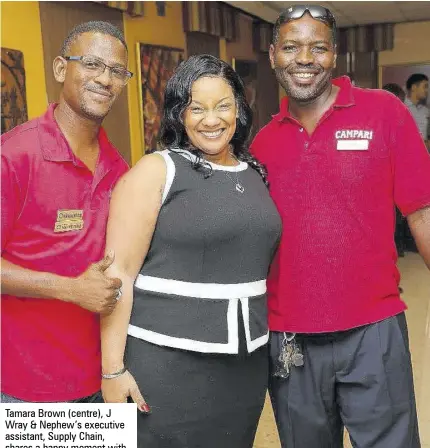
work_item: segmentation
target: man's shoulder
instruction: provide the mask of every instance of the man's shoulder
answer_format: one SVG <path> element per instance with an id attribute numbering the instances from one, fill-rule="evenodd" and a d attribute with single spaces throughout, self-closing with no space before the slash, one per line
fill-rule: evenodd
<path id="1" fill-rule="evenodd" d="M 38 133 L 38 126 L 39 118 L 35 118 L 22 124 L 15 127 L 9 131 L 1 135 L 1 144 L 6 145 L 12 143 L 25 142 L 32 141 L 30 140 L 35 137 L 33 136 Z"/>
<path id="2" fill-rule="evenodd" d="M 109 162 L 112 168 L 120 175 L 121 175 L 129 169 L 129 164 L 122 155 L 119 149 L 112 143 L 107 134 L 105 129 L 101 126 L 99 136 L 99 143 L 101 147 L 102 151 L 106 151 Z"/>
<path id="3" fill-rule="evenodd" d="M 382 89 L 375 89 L 363 88 L 355 86 L 351 88 L 353 89 L 354 98 L 357 102 L 366 104 L 370 101 L 373 101 L 372 106 L 377 106 L 389 104 L 403 104 L 401 100 L 392 93 L 386 90 Z"/>
<path id="4" fill-rule="evenodd" d="M 117 152 L 118 156 L 117 165 L 118 163 L 118 170 L 123 172 L 127 171 L 130 167 L 129 163 L 128 163 L 122 155 L 120 151 L 115 147 L 114 146 L 114 150 Z"/>
<path id="5" fill-rule="evenodd" d="M 129 163 L 125 160 L 119 151 L 117 150 L 119 156 L 115 167 L 117 173 L 117 177 L 118 179 L 124 174 L 129 171 L 130 167 Z"/>
<path id="6" fill-rule="evenodd" d="M 407 105 L 391 92 L 381 89 L 373 89 L 353 87 L 355 103 L 364 116 L 369 118 L 376 117 L 384 122 L 390 121 L 398 119 L 403 119 L 409 112 Z"/>
<path id="7" fill-rule="evenodd" d="M 265 126 L 261 128 L 254 138 L 251 144 L 251 152 L 256 158 L 265 163 L 269 162 L 267 159 L 271 157 L 272 149 L 276 147 L 273 143 L 279 141 L 279 131 L 280 127 L 279 118 L 275 115 Z"/>
<path id="8" fill-rule="evenodd" d="M 33 155 L 40 154 L 39 131 L 39 118 L 36 118 L 15 127 L 11 130 L 1 135 L 2 156 L 6 157 L 11 160 L 20 160 L 23 156 L 30 157 Z"/>
<path id="9" fill-rule="evenodd" d="M 131 168 L 129 164 L 122 155 L 120 151 L 113 145 L 109 141 L 109 156 L 111 169 L 115 174 L 117 179 L 118 179 Z"/>
<path id="10" fill-rule="evenodd" d="M 267 124 L 260 129 L 254 138 L 252 145 L 253 147 L 255 144 L 267 142 L 272 139 L 274 135 L 274 132 L 279 128 L 278 123 L 279 125 L 279 120 L 278 120 L 275 115 Z"/>

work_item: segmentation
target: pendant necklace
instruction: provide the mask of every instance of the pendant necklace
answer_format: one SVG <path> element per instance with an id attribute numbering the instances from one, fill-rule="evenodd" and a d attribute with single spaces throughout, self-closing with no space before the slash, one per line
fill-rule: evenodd
<path id="1" fill-rule="evenodd" d="M 235 171 L 236 179 L 236 183 L 230 176 L 226 170 L 226 174 L 229 179 L 234 183 L 235 183 L 235 188 L 240 194 L 244 193 L 245 189 L 239 180 L 238 173 L 239 172 Z M 238 160 L 232 152 L 230 152 L 231 156 L 239 163 L 238 167 L 240 165 L 240 161 Z"/>

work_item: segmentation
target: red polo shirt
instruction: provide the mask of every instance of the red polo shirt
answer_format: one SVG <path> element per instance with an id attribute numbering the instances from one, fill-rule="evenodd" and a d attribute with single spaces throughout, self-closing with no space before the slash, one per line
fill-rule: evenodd
<path id="1" fill-rule="evenodd" d="M 333 81 L 340 89 L 335 103 L 321 119 L 311 136 L 288 112 L 288 99 L 283 100 L 280 113 L 257 135 L 252 145 L 254 155 L 267 166 L 272 196 L 283 219 L 283 234 L 281 244 L 270 273 L 268 282 L 269 302 L 269 324 L 271 330 L 310 333 L 339 331 L 378 321 L 401 312 L 405 307 L 398 294 L 399 273 L 396 267 L 397 255 L 393 236 L 395 224 L 395 203 L 405 216 L 430 205 L 430 159 L 414 121 L 408 110 L 393 94 L 380 90 L 370 90 L 353 87 L 346 76 Z"/>
<path id="2" fill-rule="evenodd" d="M 100 154 L 94 175 L 72 152 L 53 115 L 55 105 L 51 105 L 45 115 L 15 128 L 2 136 L 1 249 L 3 258 L 24 268 L 71 277 L 79 276 L 92 263 L 103 258 L 110 193 L 115 184 L 128 167 L 116 149 L 112 146 L 103 130 L 99 134 Z M 1 333 L 1 389 L 3 393 L 28 401 L 42 402 L 67 401 L 87 396 L 99 390 L 101 369 L 100 350 L 99 316 L 75 305 L 58 300 L 23 298 L 2 294 Z M 72 212 L 59 214 L 60 209 Z"/>

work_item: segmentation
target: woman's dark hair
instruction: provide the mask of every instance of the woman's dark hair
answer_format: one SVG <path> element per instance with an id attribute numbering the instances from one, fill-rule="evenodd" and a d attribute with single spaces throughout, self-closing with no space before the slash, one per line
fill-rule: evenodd
<path id="1" fill-rule="evenodd" d="M 167 83 L 165 90 L 163 114 L 159 138 L 161 146 L 170 150 L 181 149 L 191 150 L 198 158 L 193 165 L 193 169 L 205 171 L 205 177 L 209 177 L 212 173 L 212 169 L 203 158 L 203 153 L 190 142 L 185 129 L 183 118 L 186 109 L 191 102 L 191 91 L 193 83 L 202 77 L 218 77 L 223 79 L 231 86 L 236 102 L 238 113 L 236 121 L 236 130 L 230 142 L 235 157 L 239 160 L 247 163 L 260 174 L 265 184 L 268 185 L 267 178 L 267 172 L 264 166 L 260 163 L 250 154 L 248 145 L 252 124 L 252 111 L 246 99 L 244 84 L 239 76 L 230 65 L 211 55 L 204 54 L 193 56 L 181 63 Z"/>

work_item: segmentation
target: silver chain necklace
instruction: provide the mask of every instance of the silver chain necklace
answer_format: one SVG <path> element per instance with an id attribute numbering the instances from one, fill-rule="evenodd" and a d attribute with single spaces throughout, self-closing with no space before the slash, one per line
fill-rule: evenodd
<path id="1" fill-rule="evenodd" d="M 240 183 L 238 175 L 238 171 L 235 171 L 236 179 L 236 183 L 231 177 L 228 173 L 229 172 L 225 171 L 226 174 L 229 179 L 234 183 L 235 183 L 235 188 L 240 194 L 244 193 L 245 189 L 241 183 Z M 240 162 L 232 152 L 230 152 L 230 154 L 239 164 L 237 167 L 241 166 L 240 165 Z"/>

